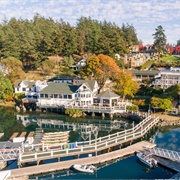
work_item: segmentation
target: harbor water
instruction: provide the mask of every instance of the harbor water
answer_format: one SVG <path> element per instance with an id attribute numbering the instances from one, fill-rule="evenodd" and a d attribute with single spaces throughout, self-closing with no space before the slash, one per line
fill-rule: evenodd
<path id="1" fill-rule="evenodd" d="M 67 179 L 169 179 L 175 175 L 175 172 L 160 166 L 151 169 L 147 167 L 139 161 L 135 155 L 131 156 L 124 159 L 118 160 L 111 162 L 109 162 L 100 166 L 98 166 L 98 170 L 93 174 L 88 174 L 76 173 L 70 170 L 51 173 L 37 176 L 32 176 L 28 179 L 50 180 Z M 167 129 L 161 128 L 163 129 L 159 129 L 156 133 L 154 137 L 154 141 L 157 145 L 157 147 L 158 147 L 179 151 L 180 149 L 180 142 L 179 144 L 180 136 L 180 129 L 178 128 L 174 129 L 168 128 Z"/>
<path id="2" fill-rule="evenodd" d="M 8 118 L 12 125 L 23 131 L 30 131 L 36 128 L 42 128 L 48 131 L 57 131 L 64 127 L 67 131 L 67 126 L 62 125 L 63 121 L 69 127 L 73 124 L 77 124 L 76 129 L 72 129 L 70 133 L 70 142 L 81 141 L 95 138 L 126 129 L 130 128 L 139 122 L 133 120 L 115 119 L 111 119 L 105 118 L 104 120 L 100 117 L 93 117 L 73 120 L 61 115 L 56 116 L 56 118 L 54 114 L 47 114 L 47 116 L 34 114 L 32 113 L 31 115 L 27 114 L 22 116 L 23 117 L 27 116 L 25 120 L 16 115 L 14 122 L 10 116 L 8 112 Z M 122 159 L 118 159 L 114 161 L 103 164 L 97 166 L 97 171 L 93 174 L 88 174 L 78 173 L 71 170 L 55 172 L 33 176 L 30 176 L 29 179 L 47 180 L 70 179 L 169 179 L 177 173 L 170 170 L 160 166 L 151 169 L 145 166 L 139 162 L 138 158 L 134 155 Z M 162 128 L 153 129 L 151 133 L 147 136 L 145 140 L 148 140 L 157 144 L 157 147 L 163 148 L 171 150 L 180 151 L 180 129 L 177 127 L 160 127 Z M 6 169 L 13 169 L 17 168 L 17 161 L 9 161 Z M 57 159 L 43 161 L 42 163 L 50 163 L 57 162 Z M 5 138 L 8 135 L 9 131 L 5 132 Z M 6 117 L 4 117 L 3 122 L 6 122 Z M 47 119 L 53 123 L 47 123 Z M 8 122 L 6 125 L 9 126 Z M 71 127 L 76 127 L 74 125 Z M 27 165 L 30 166 L 31 164 Z M 61 126 L 59 124 L 60 122 Z"/>

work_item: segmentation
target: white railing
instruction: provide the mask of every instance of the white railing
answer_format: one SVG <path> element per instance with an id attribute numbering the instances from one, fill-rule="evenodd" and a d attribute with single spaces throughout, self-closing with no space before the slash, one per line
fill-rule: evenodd
<path id="1" fill-rule="evenodd" d="M 14 160 L 18 158 L 20 153 L 21 153 L 22 149 L 20 148 L 13 148 L 9 149 L 0 149 L 0 161 L 3 161 Z"/>
<path id="2" fill-rule="evenodd" d="M 142 129 L 140 128 L 141 130 L 137 132 L 134 131 L 135 127 L 134 128 L 113 134 L 93 140 L 89 141 L 79 142 L 64 144 L 64 149 L 57 149 L 44 152 L 28 154 L 26 155 L 22 154 L 21 153 L 19 157 L 20 161 L 22 161 L 28 159 L 34 160 L 46 158 L 52 157 L 50 158 L 61 156 L 67 156 L 77 154 L 86 153 L 103 149 L 109 146 L 114 146 L 112 145 L 120 144 L 123 142 L 125 142 L 131 139 L 135 139 L 139 137 L 141 137 L 146 133 L 159 121 L 159 116 L 152 121 L 152 122 Z M 143 125 L 147 122 L 150 117 L 147 117 L 143 122 L 142 120 L 141 125 Z M 74 144 L 73 148 L 69 148 Z"/>
<path id="3" fill-rule="evenodd" d="M 170 150 L 159 148 L 154 148 L 150 149 L 150 152 L 155 155 L 158 156 L 165 158 L 171 159 L 171 160 L 175 161 L 180 162 L 180 152 L 178 152 Z"/>
<path id="4" fill-rule="evenodd" d="M 96 139 L 88 141 L 76 142 L 75 142 L 77 146 L 85 146 L 95 144 L 97 142 L 107 141 L 107 140 L 121 136 L 123 136 L 127 135 L 131 133 L 135 133 L 138 129 L 142 129 L 140 130 L 142 131 L 144 125 L 150 120 L 151 120 L 151 116 L 146 117 L 143 121 L 142 121 L 134 127 L 123 131 L 112 134 L 110 134 L 106 136 L 100 137 Z M 35 145 L 33 144 L 28 146 L 31 147 L 33 150 L 36 147 L 42 147 L 43 144 L 37 144 Z M 68 143 L 67 146 L 72 146 L 70 145 L 75 143 Z M 63 144 L 59 144 L 60 147 Z"/>

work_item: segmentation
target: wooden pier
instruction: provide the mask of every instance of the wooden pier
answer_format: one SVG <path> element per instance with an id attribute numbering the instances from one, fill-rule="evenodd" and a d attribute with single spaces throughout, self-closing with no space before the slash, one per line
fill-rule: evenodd
<path id="1" fill-rule="evenodd" d="M 142 151 L 146 150 L 146 147 L 152 148 L 156 145 L 146 141 L 142 141 L 137 143 L 122 149 L 111 152 L 97 156 L 90 157 L 84 158 L 76 159 L 65 161 L 47 164 L 29 167 L 19 168 L 21 169 L 15 169 L 11 170 L 11 176 L 7 179 L 11 180 L 12 178 L 13 180 L 28 176 L 40 174 L 53 172 L 62 170 L 66 170 L 70 168 L 73 164 L 87 164 L 85 165 L 95 164 L 93 165 L 104 163 L 110 161 L 114 159 L 121 158 L 134 154 L 135 152 Z"/>

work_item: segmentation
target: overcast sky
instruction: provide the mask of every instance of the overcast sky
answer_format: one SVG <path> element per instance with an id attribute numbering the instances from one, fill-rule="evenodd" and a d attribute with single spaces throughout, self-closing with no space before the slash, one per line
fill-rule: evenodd
<path id="1" fill-rule="evenodd" d="M 47 17 L 51 17 L 55 20 L 63 19 L 66 22 L 68 22 L 72 25 L 76 25 L 77 21 L 81 16 L 86 17 L 90 17 L 96 20 L 101 21 L 105 20 L 109 22 L 115 22 L 120 28 L 122 25 L 122 23 L 127 23 L 131 24 L 135 27 L 138 38 L 142 40 L 144 44 L 149 44 L 153 43 L 153 39 L 152 35 L 155 31 L 155 29 L 158 25 L 162 25 L 165 31 L 167 38 L 167 42 L 176 44 L 177 40 L 180 39 L 180 0 L 0 0 L 0 20 L 13 18 L 11 17 L 26 19 L 32 19 L 35 14 L 38 13 L 42 16 Z"/>

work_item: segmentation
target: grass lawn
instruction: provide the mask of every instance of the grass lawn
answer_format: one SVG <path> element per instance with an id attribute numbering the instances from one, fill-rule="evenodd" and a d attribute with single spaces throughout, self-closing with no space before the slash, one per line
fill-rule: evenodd
<path id="1" fill-rule="evenodd" d="M 160 61 L 169 62 L 175 61 L 179 61 L 180 59 L 180 58 L 173 56 L 167 56 L 162 58 L 161 57 Z"/>
<path id="2" fill-rule="evenodd" d="M 154 60 L 150 60 L 152 61 L 148 61 L 141 66 L 141 69 L 147 69 L 151 67 L 151 66 L 154 62 Z"/>

